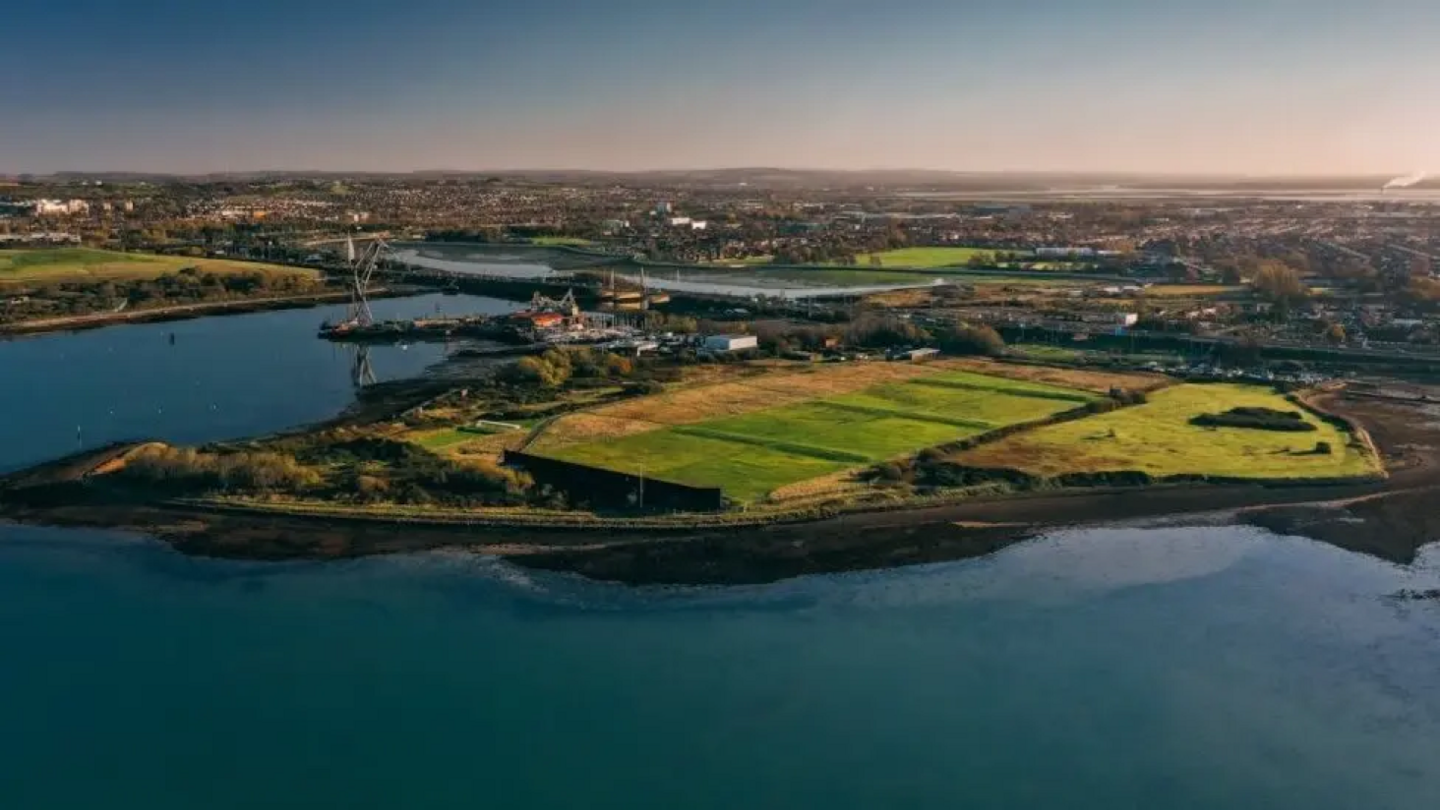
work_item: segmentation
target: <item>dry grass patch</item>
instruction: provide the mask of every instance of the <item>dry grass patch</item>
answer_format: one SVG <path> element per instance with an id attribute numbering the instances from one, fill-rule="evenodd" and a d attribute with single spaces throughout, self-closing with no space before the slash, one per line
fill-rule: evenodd
<path id="1" fill-rule="evenodd" d="M 655 421 L 623 418 L 592 412 L 582 412 L 562 416 L 549 423 L 531 445 L 530 450 L 536 452 L 582 442 L 619 438 L 658 429 L 666 426 Z"/>
<path id="2" fill-rule="evenodd" d="M 749 383 L 730 382 L 683 389 L 605 406 L 590 412 L 595 415 L 616 419 L 646 421 L 663 425 L 691 424 L 716 417 L 738 415 L 765 408 L 800 401 L 811 396 L 797 391 L 787 394 L 761 388 Z"/>
<path id="3" fill-rule="evenodd" d="M 1044 383 L 1069 388 L 1107 394 L 1112 388 L 1131 390 L 1151 391 L 1173 384 L 1173 380 L 1163 375 L 1153 374 L 1111 372 L 1003 363 L 980 359 L 957 359 L 950 362 L 960 369 L 993 376 L 1025 381 Z"/>
<path id="4" fill-rule="evenodd" d="M 819 477 L 797 482 L 780 487 L 771 492 L 768 499 L 775 502 L 808 499 L 824 496 L 833 496 L 838 497 L 848 494 L 866 493 L 872 489 L 871 485 L 857 479 L 853 471 L 846 470 Z"/>
<path id="5" fill-rule="evenodd" d="M 684 425 L 797 403 L 816 398 L 856 392 L 876 385 L 913 379 L 957 368 L 950 360 L 921 364 L 871 362 L 821 366 L 807 365 L 781 367 L 788 370 L 757 375 L 746 379 L 687 387 L 661 394 L 600 407 L 588 412 L 592 416 L 656 423 L 660 425 Z"/>

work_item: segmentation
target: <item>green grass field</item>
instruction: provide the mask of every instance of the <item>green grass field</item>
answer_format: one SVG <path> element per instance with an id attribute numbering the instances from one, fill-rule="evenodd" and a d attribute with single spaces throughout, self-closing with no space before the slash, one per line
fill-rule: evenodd
<path id="1" fill-rule="evenodd" d="M 531 244 L 543 246 L 558 246 L 581 247 L 590 246 L 596 244 L 594 241 L 582 238 L 574 237 L 565 237 L 553 236 L 551 237 L 535 237 L 530 239 Z"/>
<path id="2" fill-rule="evenodd" d="M 987 248 L 959 247 L 915 247 L 886 251 L 876 254 L 863 254 L 857 257 L 858 266 L 863 267 L 870 265 L 872 256 L 878 257 L 882 267 L 909 268 L 936 268 L 967 264 L 975 255 L 992 256 L 997 251 Z"/>
<path id="3" fill-rule="evenodd" d="M 149 279 L 190 267 L 213 273 L 275 273 L 317 275 L 308 269 L 222 259 L 196 258 L 120 252 L 81 248 L 56 248 L 25 250 L 0 250 L 0 282 L 107 281 L 121 281 Z"/>
<path id="4" fill-rule="evenodd" d="M 773 263 L 773 256 L 767 255 L 760 256 L 752 256 L 741 258 L 722 259 L 710 262 L 704 262 L 704 264 L 719 267 L 753 267 L 766 265 Z"/>
<path id="5" fill-rule="evenodd" d="M 1191 425 L 1189 419 L 1200 414 L 1222 412 L 1240 406 L 1256 406 L 1285 411 L 1302 410 L 1267 387 L 1232 384 L 1186 384 L 1152 393 L 1146 404 L 1076 421 L 1042 427 L 958 454 L 956 461 L 969 466 L 1019 469 L 1036 475 L 1051 476 L 1065 473 L 1139 470 L 1157 477 L 1189 474 L 1264 479 L 1347 477 L 1380 472 L 1381 464 L 1373 455 L 1351 445 L 1350 435 L 1304 411 L 1304 418 L 1318 430 L 1294 433 L 1240 428 L 1210 428 Z M 1334 451 L 1327 455 L 1312 452 L 1317 442 L 1328 442 Z"/>
<path id="6" fill-rule="evenodd" d="M 483 434 L 453 428 L 436 431 L 417 436 L 414 441 L 421 446 L 432 451 L 441 451 L 483 438 Z"/>
<path id="7" fill-rule="evenodd" d="M 563 446 L 547 453 L 556 458 L 690 485 L 722 487 L 730 498 L 744 502 L 754 501 L 780 486 L 897 457 L 1015 423 L 1039 419 L 1093 399 L 1093 395 L 1059 387 L 963 372 L 941 372 L 906 382 L 878 385 L 856 393 L 815 399 L 786 406 L 630 435 L 618 439 Z"/>

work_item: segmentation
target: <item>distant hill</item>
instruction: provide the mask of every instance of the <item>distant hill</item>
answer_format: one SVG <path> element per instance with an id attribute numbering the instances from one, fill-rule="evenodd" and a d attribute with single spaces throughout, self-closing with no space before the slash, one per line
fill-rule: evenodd
<path id="1" fill-rule="evenodd" d="M 471 170 L 437 169 L 403 172 L 285 170 L 211 173 L 192 175 L 117 171 L 62 172 L 49 175 L 21 176 L 28 181 L 62 183 L 102 182 L 115 183 L 232 182 L 372 180 L 495 180 L 504 182 L 565 183 L 581 184 L 618 183 L 641 185 L 747 186 L 763 188 L 896 188 L 961 191 L 1038 191 L 1114 187 L 1140 189 L 1255 190 L 1285 191 L 1376 189 L 1397 175 L 1341 176 L 1268 176 L 1073 172 L 965 172 L 919 169 L 854 170 L 798 169 L 774 167 L 738 167 L 730 168 L 611 171 L 575 169 Z M 1409 188 L 1440 189 L 1440 178 L 1430 178 Z"/>

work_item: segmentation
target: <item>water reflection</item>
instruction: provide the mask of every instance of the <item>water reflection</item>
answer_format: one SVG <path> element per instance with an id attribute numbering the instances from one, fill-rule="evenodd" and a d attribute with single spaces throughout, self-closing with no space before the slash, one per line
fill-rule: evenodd
<path id="1" fill-rule="evenodd" d="M 323 320 L 343 317 L 344 306 L 267 312 L 166 323 L 119 326 L 71 334 L 52 334 L 0 343 L 0 369 L 5 369 L 0 401 L 0 473 L 116 440 L 153 439 L 187 444 L 239 438 L 295 427 L 335 416 L 354 401 L 356 387 L 418 375 L 444 361 L 448 351 L 444 344 L 383 345 L 361 349 L 316 339 L 316 328 Z M 423 317 L 442 307 L 451 312 L 496 314 L 512 310 L 517 304 L 476 296 L 434 296 L 373 301 L 377 319 Z"/>
<path id="2" fill-rule="evenodd" d="M 370 358 L 370 346 L 362 344 L 345 347 L 354 354 L 351 364 L 351 375 L 352 385 L 357 389 L 375 384 L 376 376 Z"/>

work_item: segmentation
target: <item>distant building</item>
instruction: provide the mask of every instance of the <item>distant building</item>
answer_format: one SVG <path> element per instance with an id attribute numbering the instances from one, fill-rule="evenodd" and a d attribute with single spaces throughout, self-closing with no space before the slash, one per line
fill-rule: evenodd
<path id="1" fill-rule="evenodd" d="M 39 199 L 34 202 L 34 213 L 38 216 L 71 215 L 89 212 L 89 203 L 81 199 L 63 200 Z"/>
<path id="2" fill-rule="evenodd" d="M 659 216 L 664 217 L 670 215 L 672 211 L 672 204 L 667 201 L 661 201 L 656 204 L 655 209 L 655 213 Z"/>
<path id="3" fill-rule="evenodd" d="M 678 216 L 668 218 L 668 224 L 673 227 L 685 226 L 693 224 L 691 217 Z"/>
<path id="4" fill-rule="evenodd" d="M 1035 255 L 1041 257 L 1091 257 L 1096 255 L 1095 248 L 1066 246 L 1067 247 L 1043 247 L 1035 249 Z"/>
<path id="5" fill-rule="evenodd" d="M 887 355 L 890 360 L 896 360 L 921 361 L 935 357 L 939 354 L 939 350 L 935 348 L 925 347 L 912 349 L 894 350 Z"/>
<path id="6" fill-rule="evenodd" d="M 749 350 L 758 348 L 758 338 L 753 335 L 713 335 L 704 337 L 703 345 L 705 349 L 717 352 L 733 352 Z"/>
<path id="7" fill-rule="evenodd" d="M 1130 312 L 1091 312 L 1081 314 L 1079 320 L 1084 323 L 1125 327 L 1135 326 L 1139 319 L 1138 313 Z"/>
<path id="8" fill-rule="evenodd" d="M 708 221 L 698 220 L 692 220 L 690 223 L 692 230 L 706 230 L 708 227 Z"/>

